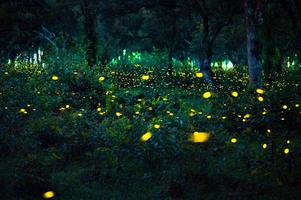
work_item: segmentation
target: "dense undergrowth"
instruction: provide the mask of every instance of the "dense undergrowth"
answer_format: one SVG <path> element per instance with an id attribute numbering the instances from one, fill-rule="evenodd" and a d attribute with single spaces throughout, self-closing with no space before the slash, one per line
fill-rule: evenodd
<path id="1" fill-rule="evenodd" d="M 167 77 L 165 71 L 155 68 L 143 68 L 140 64 L 121 68 L 105 69 L 102 74 L 96 69 L 92 70 L 79 67 L 17 67 L 7 66 L 0 73 L 0 153 L 0 183 L 1 199 L 42 199 L 42 194 L 47 191 L 55 191 L 54 199 L 205 199 L 299 199 L 301 192 L 301 156 L 301 72 L 297 70 L 285 71 L 271 82 L 263 86 L 264 91 L 248 88 L 246 75 L 233 69 L 229 71 L 216 70 L 218 89 L 212 90 L 194 70 L 175 70 L 171 77 Z M 193 143 L 188 137 L 195 132 L 205 132 L 211 135 L 206 143 Z M 147 132 L 151 138 L 141 138 Z"/>

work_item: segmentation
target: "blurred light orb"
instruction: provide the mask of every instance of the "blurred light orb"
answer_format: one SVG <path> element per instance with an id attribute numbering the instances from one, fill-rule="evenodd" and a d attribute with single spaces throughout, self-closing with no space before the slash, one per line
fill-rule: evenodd
<path id="1" fill-rule="evenodd" d="M 212 93 L 210 92 L 206 92 L 203 94 L 203 98 L 207 99 L 211 97 L 212 95 Z"/>
<path id="2" fill-rule="evenodd" d="M 52 78 L 52 80 L 56 81 L 59 80 L 59 77 L 55 75 L 53 75 Z"/>
<path id="3" fill-rule="evenodd" d="M 238 97 L 238 92 L 234 91 L 232 91 L 231 94 L 233 97 Z"/>
<path id="4" fill-rule="evenodd" d="M 152 137 L 152 133 L 150 132 L 146 132 L 146 133 L 142 135 L 140 139 L 142 142 L 146 142 L 147 141 Z"/>
<path id="5" fill-rule="evenodd" d="M 261 96 L 257 97 L 257 100 L 261 102 L 265 101 L 263 100 L 265 99 Z"/>
<path id="6" fill-rule="evenodd" d="M 197 74 L 196 72 L 196 77 L 201 78 L 204 76 L 202 72 L 198 72 Z"/>
<path id="7" fill-rule="evenodd" d="M 48 199 L 53 198 L 55 195 L 56 194 L 52 191 L 48 191 L 43 194 L 43 198 Z"/>
<path id="8" fill-rule="evenodd" d="M 206 132 L 195 132 L 191 134 L 190 137 L 190 141 L 194 143 L 203 143 L 209 140 L 210 134 Z"/>
<path id="9" fill-rule="evenodd" d="M 144 75 L 140 78 L 143 80 L 149 80 L 150 78 L 150 76 L 148 75 Z"/>
<path id="10" fill-rule="evenodd" d="M 235 138 L 231 138 L 231 143 L 237 143 L 237 139 Z"/>
<path id="11" fill-rule="evenodd" d="M 99 77 L 98 81 L 99 79 L 99 82 L 101 82 L 105 80 L 105 78 L 106 77 L 103 76 Z"/>
<path id="12" fill-rule="evenodd" d="M 257 90 L 256 88 L 256 92 L 259 94 L 264 94 L 266 92 L 262 89 L 258 88 Z"/>
<path id="13" fill-rule="evenodd" d="M 159 124 L 155 124 L 154 127 L 154 128 L 159 129 L 160 127 L 160 125 Z"/>

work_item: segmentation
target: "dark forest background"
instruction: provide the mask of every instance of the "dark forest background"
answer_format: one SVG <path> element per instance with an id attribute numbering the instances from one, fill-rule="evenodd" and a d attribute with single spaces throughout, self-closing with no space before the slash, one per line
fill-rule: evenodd
<path id="1" fill-rule="evenodd" d="M 301 1 L 296 0 L 0 0 L 0 199 L 14 200 L 51 199 L 65 200 L 134 199 L 176 199 L 299 200 L 301 195 Z"/>

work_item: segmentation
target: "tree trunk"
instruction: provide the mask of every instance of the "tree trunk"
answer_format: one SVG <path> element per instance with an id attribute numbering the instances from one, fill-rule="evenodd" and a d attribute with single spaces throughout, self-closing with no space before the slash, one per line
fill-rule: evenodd
<path id="1" fill-rule="evenodd" d="M 89 3 L 88 4 L 88 0 L 83 0 L 82 4 L 82 8 L 84 19 L 84 27 L 86 43 L 86 57 L 88 65 L 91 68 L 95 66 L 97 61 L 97 40 L 96 23 L 97 19 L 96 12 L 94 6 Z"/>
<path id="2" fill-rule="evenodd" d="M 262 71 L 262 67 L 260 61 L 260 51 L 259 42 L 256 37 L 256 25 L 260 22 L 261 18 L 261 0 L 245 0 L 244 4 L 245 8 L 246 29 L 247 35 L 247 54 L 249 70 L 249 81 L 251 85 L 255 85 L 256 86 L 260 84 Z"/>
<path id="3" fill-rule="evenodd" d="M 202 47 L 205 55 L 202 62 L 200 62 L 200 71 L 203 73 L 205 81 L 211 84 L 212 82 L 213 73 L 211 69 L 212 53 L 213 55 L 212 47 L 212 43 L 210 39 L 209 32 L 209 19 L 207 15 L 204 15 L 203 18 L 203 26 L 204 24 L 203 32 L 203 36 Z"/>

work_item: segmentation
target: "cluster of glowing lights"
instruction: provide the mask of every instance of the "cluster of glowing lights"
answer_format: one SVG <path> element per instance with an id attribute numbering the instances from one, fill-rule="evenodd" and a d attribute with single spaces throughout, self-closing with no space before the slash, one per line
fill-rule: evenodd
<path id="1" fill-rule="evenodd" d="M 194 143 L 203 143 L 208 141 L 210 136 L 210 134 L 206 132 L 195 132 L 191 134 L 189 138 L 190 141 Z"/>
<path id="2" fill-rule="evenodd" d="M 103 112 L 101 107 L 100 106 L 96 108 L 96 110 L 99 114 L 100 115 L 105 115 L 106 112 Z M 117 116 L 117 113 L 114 114 Z M 121 116 L 121 115 L 120 114 L 120 116 Z"/>
<path id="3" fill-rule="evenodd" d="M 165 112 L 170 116 L 173 116 L 174 114 L 172 112 L 168 111 Z"/>
<path id="4" fill-rule="evenodd" d="M 189 135 L 189 141 L 196 143 L 203 143 L 208 141 L 210 137 L 210 134 L 206 132 L 195 132 Z M 256 92 L 258 94 L 254 97 L 260 102 L 264 102 L 265 90 L 257 87 Z M 140 139 L 141 142 L 145 142 L 149 140 L 153 137 L 152 133 L 148 131 L 141 136 Z M 55 193 L 52 191 L 48 191 L 43 194 L 43 198 L 51 198 L 55 196 Z M 205 99 L 208 99 L 212 97 L 212 93 L 209 91 L 203 93 L 202 97 Z M 191 112 L 189 114 L 191 117 L 202 113 L 195 110 L 191 108 Z M 247 119 L 251 118 L 251 114 L 244 114 L 237 117 L 243 117 L 244 123 Z M 146 81 L 150 80 L 150 75 L 142 75 L 140 80 Z M 230 93 L 232 97 L 238 97 L 239 93 L 236 91 L 231 91 Z M 198 78 L 204 77 L 204 73 L 198 72 L 194 74 Z M 153 129 L 160 129 L 162 125 L 158 124 L 153 124 Z M 267 143 L 261 143 L 261 148 L 265 149 L 269 148 Z M 102 82 L 106 80 L 106 77 L 102 76 L 98 78 L 98 82 Z M 234 144 L 238 142 L 237 138 L 230 138 L 230 142 Z M 53 75 L 51 79 L 56 82 L 60 78 L 56 75 Z M 289 154 L 290 150 L 289 148 L 286 148 L 283 150 L 284 154 Z M 62 110 L 72 108 L 68 104 L 61 108 Z M 22 108 L 19 111 L 20 113 L 27 114 L 26 109 Z M 114 116 L 120 117 L 123 115 L 121 112 L 116 112 Z M 101 107 L 97 107 L 96 109 L 98 113 L 103 113 Z M 281 108 L 285 110 L 289 109 L 288 105 L 282 105 Z M 262 111 L 262 115 L 266 115 L 267 111 L 265 109 Z M 168 111 L 166 113 L 170 116 L 174 115 L 172 112 Z M 211 119 L 213 117 L 210 115 L 205 115 L 207 119 Z M 163 101 L 168 101 L 168 97 L 162 97 Z M 266 133 L 272 133 L 271 129 L 266 129 Z M 293 104 L 296 108 L 300 107 L 300 104 Z M 140 111 L 137 111 L 133 114 L 140 115 Z M 137 102 L 142 102 L 144 99 L 138 99 Z M 150 111 L 154 109 L 151 107 L 146 108 Z M 228 118 L 225 116 L 220 117 L 224 120 Z M 82 116 L 82 113 L 78 113 L 78 116 Z M 113 94 L 111 98 L 116 98 Z M 287 139 L 287 144 L 291 143 Z M 282 117 L 281 120 L 285 120 Z M 215 98 L 215 93 L 214 96 Z"/>
<path id="5" fill-rule="evenodd" d="M 68 104 L 66 105 L 64 106 L 66 107 L 62 107 L 58 110 L 62 111 L 66 111 L 64 110 L 69 109 L 71 108 L 69 104 Z"/>
<path id="6" fill-rule="evenodd" d="M 243 118 L 245 119 L 249 119 L 251 116 L 251 114 L 246 114 L 246 116 L 245 114 Z"/>
<path id="7" fill-rule="evenodd" d="M 26 109 L 22 108 L 18 111 L 23 114 L 27 114 L 27 113 Z"/>

